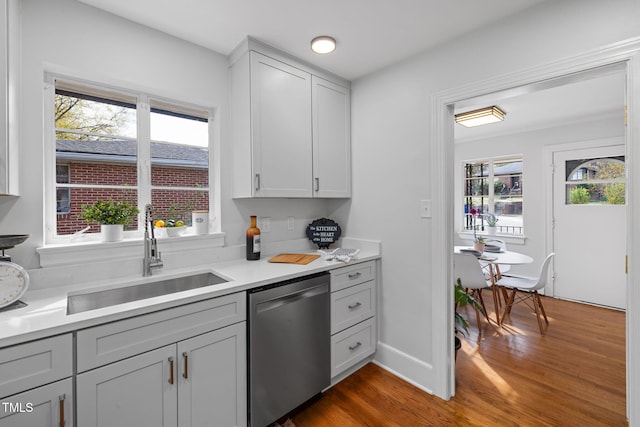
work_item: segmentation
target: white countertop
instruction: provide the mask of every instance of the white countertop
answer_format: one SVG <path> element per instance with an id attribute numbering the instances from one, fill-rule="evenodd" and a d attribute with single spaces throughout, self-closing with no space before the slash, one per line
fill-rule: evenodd
<path id="1" fill-rule="evenodd" d="M 154 275 L 150 277 L 134 277 L 108 282 L 95 282 L 78 285 L 48 289 L 28 291 L 21 299 L 28 306 L 21 308 L 0 312 L 0 348 L 23 342 L 73 331 L 103 323 L 173 307 L 206 299 L 243 291 L 260 286 L 380 258 L 380 253 L 376 251 L 361 251 L 356 259 L 347 264 L 339 261 L 327 261 L 322 257 L 306 265 L 269 263 L 264 255 L 260 261 L 235 260 L 208 264 L 190 268 L 154 271 Z M 225 283 L 126 303 L 70 315 L 66 314 L 68 293 L 78 293 L 132 285 L 204 272 L 211 272 L 229 280 Z"/>

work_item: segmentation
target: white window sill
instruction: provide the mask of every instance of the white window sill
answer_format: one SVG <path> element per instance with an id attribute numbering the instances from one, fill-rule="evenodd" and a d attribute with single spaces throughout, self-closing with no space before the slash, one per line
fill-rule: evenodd
<path id="1" fill-rule="evenodd" d="M 509 245 L 511 244 L 518 245 L 525 245 L 527 237 L 524 235 L 502 234 L 498 233 L 494 236 L 489 236 L 487 233 L 479 232 L 476 234 L 483 237 L 488 240 L 492 238 L 498 239 L 503 241 Z M 463 231 L 458 232 L 458 237 L 463 240 L 468 241 L 473 241 L 474 237 L 473 232 Z"/>
<path id="2" fill-rule="evenodd" d="M 42 268 L 58 266 L 89 263 L 99 261 L 113 261 L 136 258 L 143 259 L 143 239 L 138 237 L 115 242 L 108 242 L 94 241 L 47 245 L 36 249 L 40 257 L 40 265 Z M 188 235 L 175 237 L 157 238 L 158 245 L 160 252 L 168 254 L 178 252 L 194 251 L 224 246 L 225 233 L 214 233 L 206 235 Z"/>

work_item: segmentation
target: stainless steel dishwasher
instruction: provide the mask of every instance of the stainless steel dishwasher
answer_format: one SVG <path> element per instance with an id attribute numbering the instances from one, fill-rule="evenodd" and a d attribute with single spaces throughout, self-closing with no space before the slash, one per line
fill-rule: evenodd
<path id="1" fill-rule="evenodd" d="M 264 427 L 274 422 L 330 385 L 330 320 L 329 273 L 320 273 L 248 291 L 248 326 L 249 330 L 248 361 L 249 420 L 252 427 Z"/>

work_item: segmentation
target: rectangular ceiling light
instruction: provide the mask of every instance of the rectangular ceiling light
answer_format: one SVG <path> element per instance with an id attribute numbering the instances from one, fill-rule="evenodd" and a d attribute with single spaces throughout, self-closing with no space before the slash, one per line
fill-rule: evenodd
<path id="1" fill-rule="evenodd" d="M 458 114 L 455 115 L 455 121 L 460 124 L 466 127 L 473 127 L 493 123 L 504 120 L 505 113 L 496 106 L 493 106 Z"/>

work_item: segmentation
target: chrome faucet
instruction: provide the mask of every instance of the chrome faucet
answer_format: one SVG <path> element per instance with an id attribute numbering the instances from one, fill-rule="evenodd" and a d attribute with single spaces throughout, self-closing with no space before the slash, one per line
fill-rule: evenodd
<path id="1" fill-rule="evenodd" d="M 157 244 L 154 232 L 152 205 L 148 203 L 145 207 L 145 220 L 144 243 L 143 275 L 144 276 L 151 276 L 153 268 L 162 268 L 163 264 L 160 253 L 157 248 Z M 149 237 L 149 227 L 151 231 L 151 237 Z"/>

